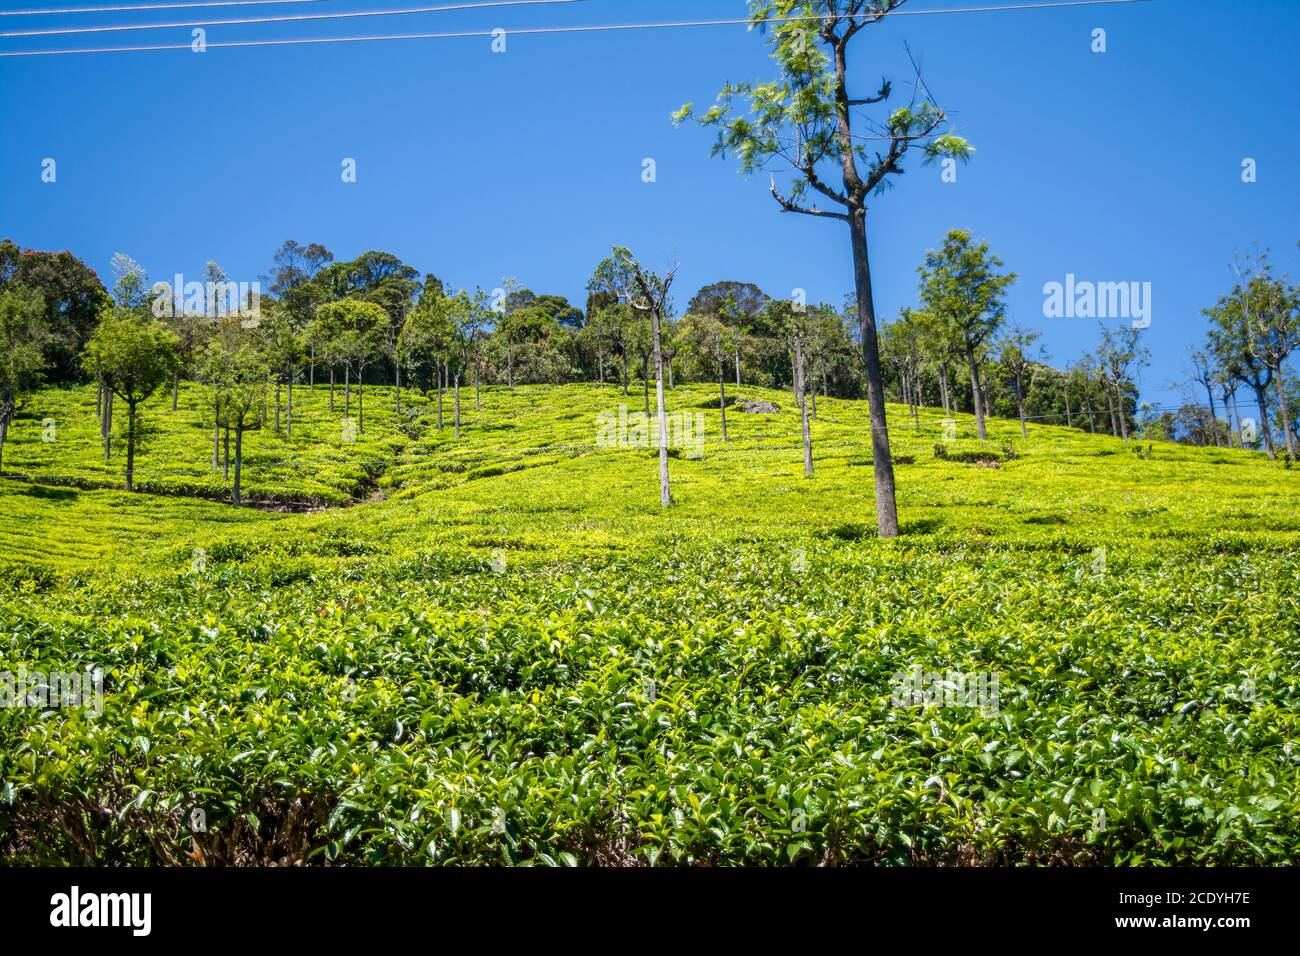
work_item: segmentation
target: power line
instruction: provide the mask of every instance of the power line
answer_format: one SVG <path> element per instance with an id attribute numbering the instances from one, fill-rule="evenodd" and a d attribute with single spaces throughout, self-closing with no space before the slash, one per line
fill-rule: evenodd
<path id="1" fill-rule="evenodd" d="M 133 11 L 144 11 L 166 9 L 178 9 L 237 6 L 255 6 L 278 4 L 319 3 L 325 0 L 211 0 L 204 2 L 142 4 L 126 6 L 111 6 L 43 9 L 35 10 L 0 10 L 0 16 L 24 16 L 69 15 L 87 13 Z"/>
<path id="2" fill-rule="evenodd" d="M 495 37 L 498 33 L 494 30 L 427 33 L 210 42 L 206 44 L 206 48 L 229 48 L 302 45 L 425 39 L 458 39 Z M 504 31 L 509 35 L 575 34 L 720 26 L 753 25 L 750 17 L 710 20 L 522 28 Z M 1043 2 L 926 10 L 901 10 L 890 13 L 890 17 L 973 13 L 1009 12 L 1156 2 L 1153 0 L 1048 0 Z M 64 55 L 189 50 L 192 45 L 185 43 L 144 46 L 1 52 L 0 57 Z M 772 18 L 767 23 L 825 20 L 825 16 Z"/>
<path id="3" fill-rule="evenodd" d="M 182 22 L 139 24 L 120 24 L 80 27 L 6 31 L 0 31 L 0 37 L 7 38 L 166 29 L 186 29 L 196 27 L 274 23 L 422 14 L 512 6 L 567 4 L 585 2 L 585 0 L 482 0 L 482 2 L 468 2 L 446 5 L 386 10 L 319 13 L 217 20 L 213 19 Z"/>

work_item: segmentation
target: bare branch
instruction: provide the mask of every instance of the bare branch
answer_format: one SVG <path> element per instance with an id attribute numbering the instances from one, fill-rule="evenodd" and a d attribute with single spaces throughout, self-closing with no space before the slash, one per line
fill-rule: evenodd
<path id="1" fill-rule="evenodd" d="M 848 106 L 854 106 L 873 105 L 886 101 L 890 96 L 892 89 L 892 83 L 886 78 L 882 78 L 882 84 L 878 93 L 874 97 L 848 100 Z"/>
<path id="2" fill-rule="evenodd" d="M 815 207 L 807 208 L 798 205 L 783 195 L 777 188 L 774 175 L 771 180 L 771 193 L 784 212 L 796 213 L 815 217 L 836 219 L 848 222 L 850 217 L 841 213 L 820 210 Z"/>

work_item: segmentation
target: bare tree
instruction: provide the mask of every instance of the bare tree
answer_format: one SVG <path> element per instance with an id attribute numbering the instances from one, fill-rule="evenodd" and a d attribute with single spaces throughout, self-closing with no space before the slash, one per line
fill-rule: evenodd
<path id="1" fill-rule="evenodd" d="M 1133 383 L 1137 370 L 1148 365 L 1150 352 L 1140 342 L 1140 330 L 1126 326 L 1115 332 L 1102 326 L 1102 343 L 1098 348 L 1099 372 L 1108 386 L 1108 400 L 1111 405 L 1112 425 L 1117 418 L 1121 438 L 1127 442 L 1130 436 L 1127 407 L 1127 390 Z"/>
<path id="2" fill-rule="evenodd" d="M 1036 363 L 1044 360 L 1040 350 L 1033 354 L 1029 354 L 1042 333 L 1014 326 L 1001 339 L 1001 365 L 1003 370 L 1011 379 L 1014 389 L 1023 440 L 1027 440 L 1026 412 L 1025 405 L 1027 388 L 1032 379 Z"/>
<path id="3" fill-rule="evenodd" d="M 1219 372 L 1214 359 L 1210 354 L 1202 350 L 1195 350 L 1191 356 L 1191 360 L 1193 371 L 1193 381 L 1200 385 L 1205 389 L 1208 405 L 1211 426 L 1215 447 L 1222 447 L 1220 436 L 1214 393 L 1214 386 L 1219 379 Z"/>
<path id="4" fill-rule="evenodd" d="M 658 434 L 661 506 L 666 509 L 672 504 L 669 471 L 669 442 L 664 384 L 663 324 L 670 307 L 670 291 L 679 267 L 674 265 L 663 278 L 644 269 L 626 247 L 615 247 L 610 257 L 599 263 L 587 291 L 612 293 L 638 313 L 649 318 L 652 336 L 651 341 L 656 383 L 656 399 Z"/>

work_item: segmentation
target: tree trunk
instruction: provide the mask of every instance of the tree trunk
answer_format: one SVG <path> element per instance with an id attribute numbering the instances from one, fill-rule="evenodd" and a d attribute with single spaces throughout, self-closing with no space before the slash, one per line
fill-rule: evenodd
<path id="1" fill-rule="evenodd" d="M 865 371 L 867 378 L 878 533 L 883 538 L 893 538 L 899 534 L 895 486 L 879 353 L 870 270 L 865 208 L 855 208 L 850 212 L 850 230 Z"/>
<path id="2" fill-rule="evenodd" d="M 1220 395 L 1224 409 L 1225 417 L 1225 438 L 1229 449 L 1234 448 L 1234 433 L 1235 421 L 1231 401 L 1231 392 L 1226 383 L 1225 384 Z"/>
<path id="3" fill-rule="evenodd" d="M 438 430 L 442 431 L 444 427 L 444 406 L 443 401 L 444 395 L 445 373 L 445 364 L 439 361 L 437 369 L 437 393 L 438 415 Z"/>
<path id="4" fill-rule="evenodd" d="M 1106 394 L 1112 425 L 1112 437 L 1119 437 L 1119 423 L 1116 412 L 1114 396 L 1110 390 L 1106 390 Z"/>
<path id="5" fill-rule="evenodd" d="M 649 366 L 650 356 L 648 355 L 643 358 L 643 383 L 644 405 L 644 413 L 648 422 L 650 415 L 649 390 Z"/>
<path id="6" fill-rule="evenodd" d="M 621 357 L 621 369 L 623 393 L 624 397 L 627 397 L 629 393 L 628 384 L 627 363 L 626 352 Z"/>
<path id="7" fill-rule="evenodd" d="M 133 476 L 136 409 L 136 403 L 128 400 L 127 458 L 126 463 L 125 486 L 127 492 L 134 492 Z"/>
<path id="8" fill-rule="evenodd" d="M 1270 460 L 1276 460 L 1276 451 L 1272 437 L 1267 408 L 1267 392 L 1265 386 L 1255 385 L 1254 389 L 1259 407 L 1261 432 L 1265 440 L 1266 451 Z"/>
<path id="9" fill-rule="evenodd" d="M 1127 416 L 1123 394 L 1118 383 L 1115 385 L 1120 427 L 1123 441 L 1127 442 L 1130 438 L 1129 432 Z"/>
<path id="10" fill-rule="evenodd" d="M 240 507 L 242 503 L 241 489 L 242 475 L 242 436 L 244 428 L 241 420 L 236 426 L 235 453 L 235 463 L 232 497 L 234 507 Z"/>
<path id="11" fill-rule="evenodd" d="M 651 312 L 653 339 L 653 349 L 656 379 L 656 397 L 659 439 L 659 459 L 661 506 L 666 509 L 671 505 L 671 494 L 669 480 L 669 472 L 668 437 L 661 342 L 660 312 L 656 309 Z"/>
<path id="12" fill-rule="evenodd" d="M 951 416 L 952 414 L 949 385 L 948 370 L 948 364 L 946 360 L 939 364 L 939 371 L 941 400 L 944 408 L 945 414 Z"/>
<path id="13" fill-rule="evenodd" d="M 218 395 L 214 402 L 214 421 L 212 455 L 212 469 L 220 468 L 220 443 L 221 421 L 221 405 L 220 398 Z"/>
<path id="14" fill-rule="evenodd" d="M 364 387 L 363 374 L 359 374 L 358 387 L 358 435 L 364 435 Z"/>
<path id="15" fill-rule="evenodd" d="M 455 436 L 458 440 L 461 436 L 460 397 L 459 393 L 460 387 L 460 372 L 458 371 L 454 377 L 454 421 Z"/>
<path id="16" fill-rule="evenodd" d="M 401 381 L 400 366 L 400 362 L 395 362 L 395 369 L 396 412 L 400 417 L 401 411 L 401 390 L 402 386 Z"/>
<path id="17" fill-rule="evenodd" d="M 8 400 L 3 408 L 0 408 L 0 473 L 2 473 L 3 459 L 3 449 L 6 438 L 10 420 L 14 410 L 14 403 Z"/>
<path id="18" fill-rule="evenodd" d="M 1284 371 L 1280 364 L 1275 371 L 1275 381 L 1279 404 L 1279 413 L 1288 455 L 1294 460 L 1296 454 L 1294 437 L 1292 433 L 1288 403 L 1284 388 Z"/>
<path id="19" fill-rule="evenodd" d="M 104 457 L 106 462 L 111 460 L 111 449 L 114 401 L 114 395 L 111 389 L 106 389 L 105 408 L 104 420 L 102 424 L 102 431 L 104 442 Z"/>
<path id="20" fill-rule="evenodd" d="M 176 413 L 178 405 L 179 375 L 179 371 L 175 371 L 173 375 L 171 411 Z"/>
<path id="21" fill-rule="evenodd" d="M 292 439 L 293 413 L 293 379 L 292 370 L 290 370 L 287 379 L 287 401 L 286 428 L 287 436 Z"/>
<path id="22" fill-rule="evenodd" d="M 720 405 L 722 420 L 722 438 L 724 443 L 728 441 L 727 422 L 726 411 L 727 407 L 725 387 L 726 383 L 724 361 L 719 353 L 718 363 L 720 396 Z"/>
<path id="23" fill-rule="evenodd" d="M 741 372 L 740 349 L 739 341 L 734 348 L 735 374 L 735 385 L 738 390 L 741 386 Z"/>
<path id="24" fill-rule="evenodd" d="M 309 369 L 309 389 L 314 390 L 314 378 L 315 356 L 315 347 L 313 343 L 310 350 Z"/>
<path id="25" fill-rule="evenodd" d="M 1065 404 L 1067 421 L 1067 427 L 1072 428 L 1072 416 L 1068 386 L 1063 392 Z"/>
<path id="26" fill-rule="evenodd" d="M 336 373 L 335 367 L 331 364 L 330 369 L 329 409 L 332 414 L 335 410 L 335 395 Z"/>
<path id="27" fill-rule="evenodd" d="M 796 387 L 801 415 L 802 438 L 805 476 L 812 477 L 814 473 L 808 402 L 806 387 L 803 348 L 802 340 L 796 336 L 795 376 L 796 380 Z"/>
<path id="28" fill-rule="evenodd" d="M 228 423 L 224 426 L 224 447 L 223 470 L 223 478 L 228 480 L 230 476 L 230 465 L 231 461 L 230 450 L 230 427 Z"/>
<path id="29" fill-rule="evenodd" d="M 1022 440 L 1027 440 L 1027 431 L 1022 382 L 1020 377 L 1016 376 L 1015 380 L 1016 390 L 1016 397 L 1021 428 L 1022 436 Z"/>
<path id="30" fill-rule="evenodd" d="M 281 395 L 282 383 L 280 378 L 277 375 L 275 395 L 275 408 L 274 425 L 277 435 L 281 430 L 281 412 L 282 402 Z"/>
<path id="31" fill-rule="evenodd" d="M 976 361 L 974 348 L 968 345 L 966 351 L 969 372 L 971 379 L 972 399 L 976 420 L 978 436 L 980 440 L 987 440 L 984 393 L 980 381 L 978 365 Z"/>
<path id="32" fill-rule="evenodd" d="M 1218 432 L 1217 423 L 1217 412 L 1212 388 L 1207 382 L 1206 387 L 1210 413 L 1210 426 L 1216 448 L 1221 448 L 1222 446 Z"/>
<path id="33" fill-rule="evenodd" d="M 1244 450 L 1245 446 L 1244 441 L 1244 436 L 1242 432 L 1242 420 L 1236 398 L 1236 389 L 1235 384 L 1230 394 L 1232 413 L 1235 423 L 1237 431 L 1238 447 Z"/>
<path id="34" fill-rule="evenodd" d="M 350 365 L 345 365 L 345 418 L 350 418 Z"/>

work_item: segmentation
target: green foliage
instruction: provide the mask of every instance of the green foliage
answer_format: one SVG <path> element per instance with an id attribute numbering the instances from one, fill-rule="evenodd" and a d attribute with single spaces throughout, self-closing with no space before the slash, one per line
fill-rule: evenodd
<path id="1" fill-rule="evenodd" d="M 927 455 L 944 430 L 942 411 L 921 409 L 919 431 L 893 406 L 897 449 L 915 458 L 900 500 L 905 537 L 879 540 L 859 459 L 870 450 L 863 404 L 824 398 L 816 421 L 817 479 L 802 480 L 797 415 L 732 415 L 725 446 L 708 384 L 677 387 L 668 411 L 706 415 L 704 457 L 674 461 L 675 508 L 658 511 L 654 463 L 641 448 L 595 448 L 596 417 L 623 402 L 618 387 L 485 388 L 459 443 L 429 428 L 379 467 L 387 500 L 306 515 L 238 511 L 202 501 L 0 482 L 0 670 L 105 668 L 104 714 L 0 708 L 0 844 L 7 859 L 23 863 L 656 864 L 925 863 L 1286 864 L 1300 852 L 1297 677 L 1292 636 L 1300 627 L 1300 527 L 1293 475 L 1248 452 L 1167 445 L 1143 461 L 1116 439 L 1032 424 L 1020 458 L 990 470 Z M 911 668 L 999 674 L 998 709 L 894 705 L 894 676 Z M 159 431 L 149 457 L 162 459 L 205 440 L 197 389 L 184 389 L 176 419 L 149 405 Z M 1021 434 L 1015 421 L 991 420 L 988 442 L 972 440 L 970 416 L 959 416 L 949 451 L 993 456 Z M 93 446 L 93 392 L 43 391 L 31 411 L 76 396 Z M 321 388 L 304 390 L 304 437 L 326 416 Z M 189 810 L 204 809 L 208 833 L 189 835 Z M 25 450 L 36 425 L 21 418 L 14 443 Z M 782 402 L 784 394 L 746 387 L 742 397 Z"/>
<path id="2" fill-rule="evenodd" d="M 133 405 L 148 398 L 163 384 L 171 379 L 176 367 L 177 337 L 158 321 L 128 311 L 119 307 L 105 312 L 87 347 L 84 360 L 87 368 L 105 387 L 127 403 Z"/>
<path id="3" fill-rule="evenodd" d="M 68 251 L 52 252 L 21 248 L 10 240 L 4 238 L 0 243 L 0 291 L 22 286 L 39 294 L 43 299 L 48 337 L 44 348 L 50 363 L 49 381 L 60 382 L 79 379 L 81 353 L 103 309 L 111 300 L 96 274 Z"/>
<path id="4" fill-rule="evenodd" d="M 358 376 L 369 363 L 378 357 L 384 345 L 384 334 L 388 316 L 382 307 L 374 303 L 354 298 L 346 298 L 318 306 L 308 338 L 319 343 L 327 360 L 350 366 Z"/>
<path id="5" fill-rule="evenodd" d="M 8 425 L 18 400 L 42 381 L 46 363 L 43 348 L 49 337 L 42 296 L 37 291 L 17 283 L 0 290 L 0 429 Z"/>
<path id="6" fill-rule="evenodd" d="M 860 30 L 880 20 L 902 4 L 903 0 L 869 3 L 864 0 L 750 0 L 751 24 L 769 33 L 772 58 L 777 66 L 777 78 L 767 83 L 727 83 L 713 106 L 698 116 L 689 102 L 671 116 L 676 125 L 695 117 L 701 125 L 718 130 L 713 155 L 736 157 L 743 173 L 784 167 L 796 174 L 787 198 L 779 195 L 773 180 L 773 192 L 786 210 L 826 216 L 816 208 L 796 208 L 803 198 L 825 199 L 853 209 L 870 194 L 882 192 L 891 186 L 891 177 L 902 173 L 908 152 L 919 152 L 925 164 L 947 156 L 965 162 L 975 150 L 961 137 L 947 129 L 948 117 L 928 98 L 892 110 L 883 123 L 887 144 L 881 152 L 851 134 L 855 118 L 850 110 L 889 102 L 893 84 L 886 78 L 873 96 L 857 97 L 848 89 L 848 48 Z M 843 192 L 829 185 L 842 175 Z"/>
<path id="7" fill-rule="evenodd" d="M 927 314 L 940 321 L 949 348 L 960 353 L 979 348 L 994 335 L 1005 318 L 1005 297 L 1007 288 L 1016 281 L 1017 275 L 997 273 L 1003 264 L 1000 258 L 991 253 L 987 241 L 973 242 L 971 232 L 964 230 L 949 230 L 940 249 L 928 251 L 925 263 L 920 269 L 920 300 Z"/>
<path id="8" fill-rule="evenodd" d="M 355 441 L 343 441 L 343 388 L 339 383 L 336 412 L 329 412 L 328 385 L 295 389 L 292 437 L 265 427 L 244 436 L 243 498 L 266 507 L 313 508 L 348 505 L 371 494 L 377 477 L 392 469 L 410 443 L 409 428 L 421 436 L 432 429 L 428 401 L 413 391 L 406 391 L 402 402 L 417 416 L 416 424 L 392 411 L 391 389 L 368 388 L 377 398 L 366 406 L 366 434 L 358 434 Z M 92 386 L 75 389 L 45 389 L 35 393 L 16 417 L 6 444 L 6 475 L 57 487 L 92 490 L 120 487 L 120 463 L 103 461 L 99 423 L 95 417 L 95 390 Z M 161 391 L 141 407 L 155 434 L 136 459 L 135 489 L 152 494 L 229 501 L 233 483 L 211 466 L 214 381 L 203 385 L 180 383 L 177 412 L 171 412 L 170 390 Z M 265 383 L 243 375 L 237 387 L 254 401 L 245 419 L 247 425 L 256 426 Z M 116 434 L 125 440 L 125 415 L 114 422 Z M 53 441 L 47 441 L 43 421 L 54 422 Z M 223 391 L 237 383 L 222 381 Z"/>

